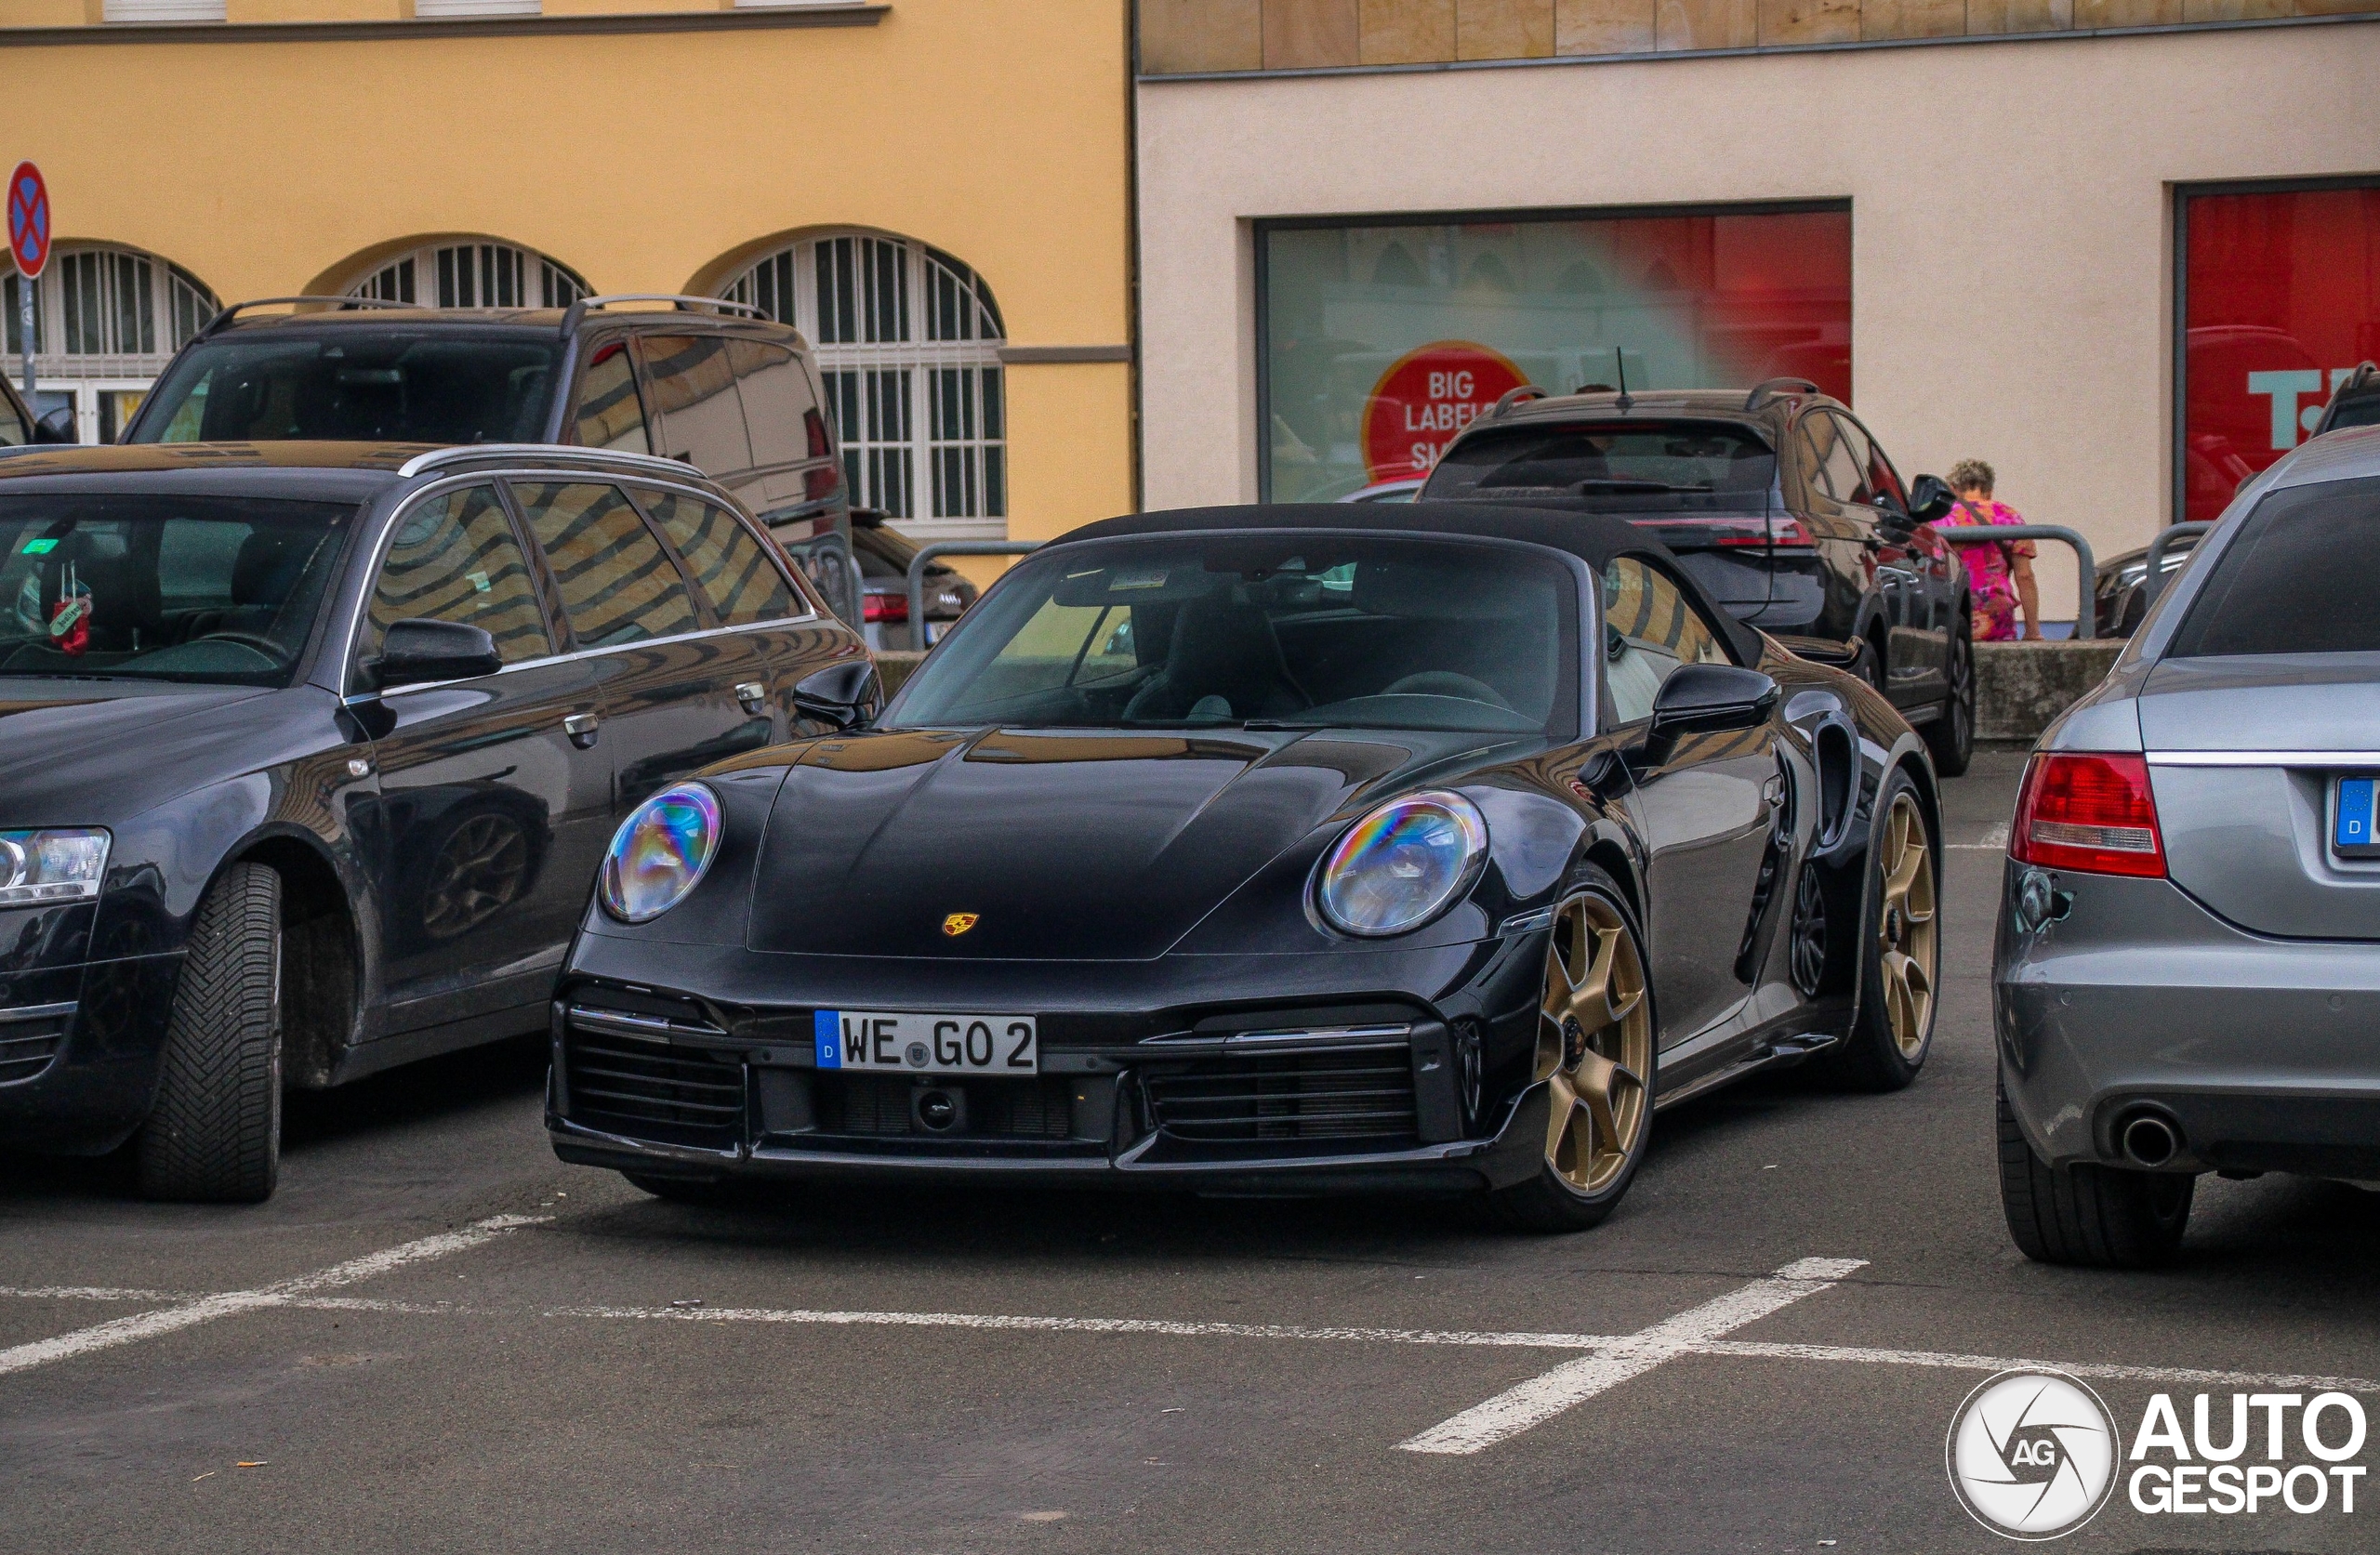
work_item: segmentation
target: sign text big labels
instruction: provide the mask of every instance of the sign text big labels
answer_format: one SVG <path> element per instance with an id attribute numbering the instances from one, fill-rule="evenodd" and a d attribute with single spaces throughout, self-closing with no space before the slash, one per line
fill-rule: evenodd
<path id="1" fill-rule="evenodd" d="M 1503 394 L 1527 381 L 1511 361 L 1490 348 L 1464 341 L 1439 341 L 1419 348 L 1397 360 L 1380 376 L 1365 404 L 1362 422 L 1362 444 L 1369 480 L 1376 482 L 1427 474 L 1461 428 L 1493 406 Z"/>

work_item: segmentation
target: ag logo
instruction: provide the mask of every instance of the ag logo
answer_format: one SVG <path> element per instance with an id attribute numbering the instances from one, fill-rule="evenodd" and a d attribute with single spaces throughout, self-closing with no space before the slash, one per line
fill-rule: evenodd
<path id="1" fill-rule="evenodd" d="M 1954 1417 L 1945 1449 L 1950 1478 L 1962 1504 L 1984 1527 L 2019 1540 L 2047 1540 L 2071 1534 L 2096 1515 L 2112 1492 L 2122 1445 L 2111 1417 L 2096 1395 L 2080 1381 L 2059 1372 L 2007 1372 L 1990 1378 L 1970 1393 Z"/>
<path id="2" fill-rule="evenodd" d="M 945 936 L 956 937 L 963 935 L 969 931 L 978 923 L 980 915 L 973 913 L 951 913 L 942 920 L 941 930 Z"/>

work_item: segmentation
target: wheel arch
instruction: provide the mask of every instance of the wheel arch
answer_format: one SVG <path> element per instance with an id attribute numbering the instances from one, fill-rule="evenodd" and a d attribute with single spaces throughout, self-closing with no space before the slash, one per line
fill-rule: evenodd
<path id="1" fill-rule="evenodd" d="M 283 882 L 283 1069 L 285 1086 L 295 1088 L 327 1087 L 337 1058 L 355 1040 L 364 1001 L 365 961 L 362 925 L 346 881 L 317 838 L 301 832 L 276 831 L 250 839 L 223 861 L 217 876 L 235 863 L 251 863 L 273 868 Z"/>

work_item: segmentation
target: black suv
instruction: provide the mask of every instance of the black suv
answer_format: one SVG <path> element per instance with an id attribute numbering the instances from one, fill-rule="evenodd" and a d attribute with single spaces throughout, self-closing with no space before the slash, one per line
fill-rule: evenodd
<path id="1" fill-rule="evenodd" d="M 836 620 L 734 498 L 679 462 L 604 451 L 305 442 L 81 448 L 0 459 L 0 1140 L 14 1148 L 96 1153 L 131 1140 L 143 1187 L 161 1197 L 255 1200 L 272 1189 L 282 1087 L 330 1086 L 430 1054 L 545 1029 L 557 970 L 621 818 L 654 792 L 721 758 L 852 721 L 874 703 L 874 672 L 857 633 Z"/>
<path id="2" fill-rule="evenodd" d="M 1954 505 L 1947 487 L 1928 475 L 1906 488 L 1887 456 L 1850 411 L 1803 379 L 1775 379 L 1747 390 L 1671 390 L 1554 396 L 1519 389 L 1457 435 L 1419 494 L 1422 500 L 1500 501 L 1620 516 L 1655 532 L 1720 605 L 1807 656 L 1836 664 L 1865 679 L 1925 734 L 1939 771 L 1951 776 L 1965 771 L 1973 745 L 1975 686 L 1965 568 L 1929 525 Z"/>
<path id="3" fill-rule="evenodd" d="M 363 298 L 270 298 L 227 307 L 174 357 L 124 433 L 123 442 L 330 441 L 457 444 L 572 444 L 675 458 L 720 482 L 762 520 L 840 605 L 852 586 L 817 549 L 848 552 L 850 534 L 843 474 L 810 349 L 799 333 L 742 304 L 702 297 L 639 294 L 588 297 L 562 310 L 421 310 Z M 257 311 L 280 303 L 296 311 Z"/>
<path id="4" fill-rule="evenodd" d="M 2338 381 L 2311 434 L 2317 436 L 2337 428 L 2380 424 L 2380 365 L 2366 360 Z"/>

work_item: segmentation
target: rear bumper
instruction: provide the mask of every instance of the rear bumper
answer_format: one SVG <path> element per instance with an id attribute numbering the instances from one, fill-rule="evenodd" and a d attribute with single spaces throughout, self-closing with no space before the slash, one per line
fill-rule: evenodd
<path id="1" fill-rule="evenodd" d="M 144 1121 L 152 1105 L 161 1069 L 167 1019 L 180 955 L 169 955 L 48 969 L 10 976 L 0 1008 L 0 1142 L 16 1149 L 67 1153 L 101 1153 L 120 1144 Z"/>
<path id="2" fill-rule="evenodd" d="M 2250 934 L 2216 917 L 2168 881 L 2047 873 L 2073 899 L 2066 918 L 2027 932 L 2015 920 L 2015 891 L 2028 866 L 2007 863 L 1994 964 L 1995 1026 L 2003 1080 L 2013 1110 L 2035 1150 L 2053 1164 L 2135 1165 L 2119 1146 L 2120 1128 L 2137 1113 L 2157 1114 L 2177 1128 L 2183 1144 L 2170 1170 L 2270 1171 L 2380 1180 L 2380 944 L 2275 940 Z"/>

